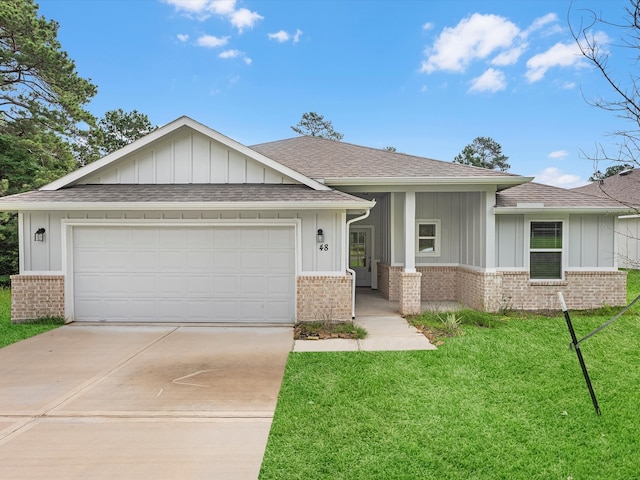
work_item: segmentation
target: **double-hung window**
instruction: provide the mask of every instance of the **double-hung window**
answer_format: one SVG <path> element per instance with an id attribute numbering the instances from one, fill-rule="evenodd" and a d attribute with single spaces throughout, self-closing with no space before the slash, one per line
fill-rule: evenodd
<path id="1" fill-rule="evenodd" d="M 563 221 L 531 221 L 530 226 L 529 261 L 530 279 L 535 280 L 559 280 L 563 278 Z"/>
<path id="2" fill-rule="evenodd" d="M 416 220 L 416 244 L 417 250 L 416 254 L 420 256 L 440 256 L 440 243 L 441 235 L 440 220 Z"/>

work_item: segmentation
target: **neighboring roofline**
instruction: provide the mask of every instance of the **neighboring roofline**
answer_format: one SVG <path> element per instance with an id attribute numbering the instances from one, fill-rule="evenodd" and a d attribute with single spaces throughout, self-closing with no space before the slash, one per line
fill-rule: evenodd
<path id="1" fill-rule="evenodd" d="M 138 140 L 94 162 L 80 168 L 40 188 L 40 190 L 57 190 L 67 186 L 105 167 L 123 157 L 158 140 L 164 136 L 186 126 L 231 148 L 238 151 L 243 155 L 259 162 L 270 168 L 303 184 L 315 190 L 331 190 L 327 186 L 267 157 L 248 147 L 186 116 L 182 116 L 177 119 L 161 127 Z"/>
<path id="2" fill-rule="evenodd" d="M 589 214 L 612 214 L 619 215 L 622 213 L 629 212 L 630 208 L 616 207 L 586 207 L 582 206 L 582 207 L 502 207 L 494 207 L 493 210 L 495 215 L 519 214 L 542 214 L 546 215 Z"/>
<path id="3" fill-rule="evenodd" d="M 368 186 L 389 185 L 391 186 L 418 185 L 498 185 L 507 188 L 527 183 L 532 181 L 534 177 L 513 176 L 476 177 L 439 177 L 435 178 L 421 177 L 361 177 L 323 178 L 322 180 L 325 184 L 333 187 L 340 186 Z"/>
<path id="4" fill-rule="evenodd" d="M 343 202 L 331 201 L 270 201 L 262 202 L 258 201 L 242 202 L 57 202 L 53 201 L 43 202 L 26 201 L 6 204 L 6 210 L 0 200 L 0 211 L 98 211 L 109 210 L 113 211 L 166 210 L 170 211 L 183 210 L 298 210 L 304 209 L 323 210 L 364 210 L 373 208 L 376 204 L 375 200 L 371 201 L 364 200 L 360 201 L 347 201 Z"/>

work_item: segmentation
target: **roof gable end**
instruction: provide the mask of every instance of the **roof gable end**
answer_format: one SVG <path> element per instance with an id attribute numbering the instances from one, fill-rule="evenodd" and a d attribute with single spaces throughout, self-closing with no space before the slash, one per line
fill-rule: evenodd
<path id="1" fill-rule="evenodd" d="M 189 184 L 197 183 L 238 184 L 246 183 L 263 184 L 302 184 L 316 190 L 328 190 L 328 187 L 243 145 L 236 141 L 187 117 L 183 116 L 125 147 L 75 171 L 41 188 L 41 190 L 55 190 L 73 185 L 92 184 Z"/>

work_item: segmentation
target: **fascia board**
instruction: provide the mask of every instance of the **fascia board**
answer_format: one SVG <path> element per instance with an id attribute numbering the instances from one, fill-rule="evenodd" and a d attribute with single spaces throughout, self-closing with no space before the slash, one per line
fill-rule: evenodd
<path id="1" fill-rule="evenodd" d="M 114 211 L 167 210 L 171 211 L 184 210 L 317 210 L 365 210 L 374 208 L 376 201 L 350 202 L 320 201 L 302 202 L 285 201 L 281 202 L 274 201 L 270 202 L 255 202 L 83 202 L 13 202 L 5 209 L 0 202 L 0 211 L 104 211 L 109 210 Z"/>
<path id="2" fill-rule="evenodd" d="M 516 207 L 494 207 L 494 214 L 499 215 L 528 214 L 540 214 L 547 215 L 551 214 L 555 215 L 560 214 L 613 214 L 617 215 L 630 211 L 626 208 L 588 207 L 542 207 L 538 208 Z"/>
<path id="3" fill-rule="evenodd" d="M 57 180 L 40 188 L 40 190 L 57 190 L 73 183 L 87 176 L 136 151 L 185 126 L 190 128 L 225 145 L 258 162 L 315 190 L 331 190 L 328 186 L 322 184 L 251 149 L 188 117 L 183 116 L 161 127 L 142 138 L 92 163 L 80 168 Z"/>
<path id="4" fill-rule="evenodd" d="M 394 186 L 417 185 L 495 185 L 514 186 L 523 184 L 532 181 L 535 177 L 506 176 L 508 177 L 461 177 L 457 178 L 447 177 L 430 178 L 422 177 L 363 177 L 323 178 L 324 182 L 330 186 L 378 186 L 385 185 Z"/>

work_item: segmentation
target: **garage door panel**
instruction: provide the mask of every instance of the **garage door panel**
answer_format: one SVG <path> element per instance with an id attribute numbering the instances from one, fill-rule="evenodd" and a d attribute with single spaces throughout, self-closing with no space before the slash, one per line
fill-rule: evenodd
<path id="1" fill-rule="evenodd" d="M 74 227 L 74 253 L 73 258 L 75 319 L 91 321 L 218 322 L 293 322 L 295 299 L 295 247 L 293 227 L 132 227 Z"/>

